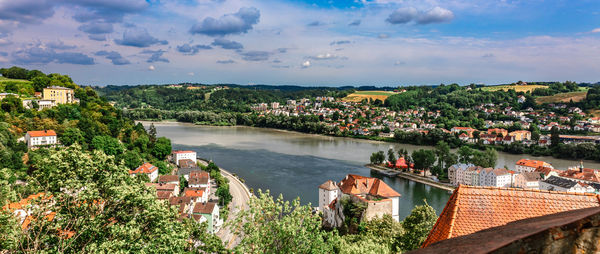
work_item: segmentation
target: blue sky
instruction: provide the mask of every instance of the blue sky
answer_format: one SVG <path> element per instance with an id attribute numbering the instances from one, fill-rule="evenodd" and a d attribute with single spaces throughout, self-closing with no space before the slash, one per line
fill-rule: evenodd
<path id="1" fill-rule="evenodd" d="M 313 0 L 184 0 L 180 1 L 138 0 L 0 0 L 0 66 L 15 65 L 71 75 L 76 82 L 85 85 L 154 84 L 188 82 L 215 83 L 321 85 L 374 85 L 383 86 L 450 83 L 481 83 L 494 84 L 518 81 L 557 81 L 572 80 L 584 82 L 600 82 L 600 0 L 561 1 L 471 0 L 359 0 L 335 1 Z"/>

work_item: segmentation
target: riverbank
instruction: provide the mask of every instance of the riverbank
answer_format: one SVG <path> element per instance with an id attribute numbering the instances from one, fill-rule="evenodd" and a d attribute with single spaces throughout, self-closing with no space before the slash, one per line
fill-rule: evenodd
<path id="1" fill-rule="evenodd" d="M 235 247 L 241 240 L 235 233 L 231 231 L 227 225 L 236 219 L 240 211 L 248 209 L 248 204 L 252 194 L 247 186 L 243 183 L 234 175 L 228 171 L 224 169 L 219 167 L 220 171 L 229 181 L 229 190 L 232 197 L 232 201 L 229 206 L 229 214 L 226 221 L 225 220 L 224 225 L 216 234 L 223 242 L 226 248 L 230 249 Z M 200 162 L 205 165 L 208 165 L 208 161 L 203 159 L 199 159 Z"/>
<path id="2" fill-rule="evenodd" d="M 455 187 L 449 184 L 446 184 L 434 181 L 432 179 L 425 177 L 416 175 L 409 173 L 387 169 L 387 168 L 370 164 L 365 165 L 365 166 L 377 172 L 386 175 L 390 175 L 393 171 L 393 174 L 397 177 L 403 178 L 412 181 L 424 184 L 433 187 L 447 191 L 454 192 Z"/>

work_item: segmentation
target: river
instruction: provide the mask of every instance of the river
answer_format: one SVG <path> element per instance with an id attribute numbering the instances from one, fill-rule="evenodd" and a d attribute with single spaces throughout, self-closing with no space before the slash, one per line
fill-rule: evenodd
<path id="1" fill-rule="evenodd" d="M 416 149 L 429 147 L 355 139 L 306 134 L 284 131 L 240 126 L 232 127 L 222 127 L 200 126 L 182 123 L 154 123 L 159 136 L 164 136 L 171 139 L 173 148 L 179 150 L 195 150 L 199 157 L 212 160 L 218 165 L 238 175 L 245 180 L 250 189 L 269 189 L 272 195 L 276 196 L 282 194 L 285 200 L 290 200 L 300 196 L 302 204 L 311 203 L 313 207 L 318 205 L 318 185 L 328 180 L 340 181 L 346 174 L 356 174 L 381 178 L 401 195 L 399 213 L 401 218 L 406 217 L 415 205 L 423 204 L 425 199 L 440 214 L 450 195 L 445 191 L 399 178 L 391 178 L 371 174 L 369 169 L 362 165 L 368 163 L 371 153 L 380 150 L 386 151 L 390 148 L 404 148 L 411 152 Z M 507 167 L 513 169 L 517 160 L 532 156 L 498 153 L 497 167 Z M 544 160 L 561 169 L 578 164 L 578 162 L 545 157 L 534 158 Z M 586 167 L 600 168 L 598 163 L 586 162 Z"/>

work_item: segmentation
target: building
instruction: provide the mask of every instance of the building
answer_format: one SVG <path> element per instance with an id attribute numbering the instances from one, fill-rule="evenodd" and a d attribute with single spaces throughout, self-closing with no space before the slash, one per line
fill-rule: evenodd
<path id="1" fill-rule="evenodd" d="M 473 133 L 478 130 L 468 127 L 454 127 L 450 130 L 452 134 L 453 133 L 466 133 L 468 136 L 468 138 L 473 138 Z"/>
<path id="2" fill-rule="evenodd" d="M 158 168 L 150 163 L 146 162 L 134 170 L 129 170 L 129 174 L 132 176 L 135 176 L 139 174 L 145 174 L 149 176 L 150 182 L 154 182 L 158 177 Z"/>
<path id="3" fill-rule="evenodd" d="M 335 227 L 340 225 L 344 218 L 342 213 L 341 199 L 349 199 L 353 202 L 360 202 L 366 204 L 366 208 L 363 214 L 363 219 L 370 220 L 377 217 L 380 217 L 386 214 L 391 215 L 394 220 L 399 221 L 399 198 L 401 195 L 395 191 L 380 179 L 350 174 L 337 184 L 330 180 L 319 186 L 319 208 L 324 214 L 324 225 L 331 227 Z"/>
<path id="4" fill-rule="evenodd" d="M 163 192 L 167 192 L 172 194 L 166 198 L 159 198 L 162 199 L 167 199 L 173 196 L 174 197 L 179 195 L 180 191 L 179 185 L 178 184 L 168 183 L 146 183 L 145 185 L 148 187 L 152 187 L 156 189 L 157 193 Z"/>
<path id="5" fill-rule="evenodd" d="M 188 159 L 194 162 L 195 164 L 197 161 L 197 157 L 196 152 L 187 150 L 189 151 L 173 151 L 172 154 L 172 162 L 176 164 L 178 167 L 180 164 L 180 160 L 187 159 Z"/>
<path id="6" fill-rule="evenodd" d="M 2 100 L 7 97 L 10 96 L 17 97 L 18 99 L 19 95 L 18 94 L 10 93 L 0 93 L 0 100 Z"/>
<path id="7" fill-rule="evenodd" d="M 193 210 L 192 215 L 198 221 L 200 216 L 205 217 L 208 224 L 208 232 L 213 233 L 217 232 L 221 226 L 223 222 L 219 217 L 219 209 L 218 205 L 214 202 L 208 202 L 204 203 L 198 203 L 194 206 Z"/>
<path id="8" fill-rule="evenodd" d="M 506 169 L 501 168 L 495 169 L 489 168 L 485 168 L 480 171 L 479 180 L 479 186 L 506 187 L 512 187 L 513 174 Z"/>
<path id="9" fill-rule="evenodd" d="M 28 131 L 26 134 L 25 138 L 28 148 L 36 148 L 42 146 L 50 146 L 55 145 L 58 143 L 57 136 L 56 132 L 53 130 L 44 130 L 42 131 Z"/>
<path id="10" fill-rule="evenodd" d="M 209 198 L 209 194 L 205 188 L 195 188 L 189 187 L 184 189 L 183 195 L 186 197 L 190 197 L 194 203 L 202 203 L 207 202 Z"/>
<path id="11" fill-rule="evenodd" d="M 468 235 L 483 230 L 504 225 L 514 221 L 573 210 L 600 206 L 599 196 L 592 194 L 583 194 L 525 189 L 465 186 L 461 185 L 454 191 L 424 243 L 423 248 L 443 240 Z M 487 238 L 481 242 L 487 242 Z"/>
<path id="12" fill-rule="evenodd" d="M 538 172 L 524 172 L 515 176 L 514 188 L 515 187 L 519 188 L 534 189 L 539 189 L 539 181 L 542 180 L 542 174 Z"/>
<path id="13" fill-rule="evenodd" d="M 585 168 L 581 165 L 578 167 L 572 167 L 564 171 L 558 172 L 558 177 L 581 182 L 586 183 L 600 183 L 600 171 L 595 169 Z"/>
<path id="14" fill-rule="evenodd" d="M 515 166 L 515 171 L 520 172 L 518 173 L 525 172 L 532 172 L 536 170 L 537 168 L 542 167 L 553 168 L 552 165 L 546 162 L 538 160 L 520 159 L 522 160 L 517 161 L 516 165 Z"/>
<path id="15" fill-rule="evenodd" d="M 544 180 L 539 182 L 539 190 L 559 191 L 563 192 L 584 193 L 594 193 L 596 190 L 591 186 L 587 184 L 580 182 L 559 177 L 551 176 Z"/>
<path id="16" fill-rule="evenodd" d="M 196 188 L 205 188 L 208 193 L 210 193 L 210 176 L 208 172 L 199 170 L 201 171 L 191 171 L 189 175 L 188 184 L 189 187 Z"/>
<path id="17" fill-rule="evenodd" d="M 73 89 L 57 86 L 52 86 L 43 89 L 42 96 L 43 100 L 52 100 L 54 101 L 56 105 L 61 104 L 66 104 L 75 103 L 76 101 L 75 97 L 74 96 L 74 91 Z"/>
<path id="18" fill-rule="evenodd" d="M 436 242 L 420 249 L 409 252 L 413 254 L 447 254 L 450 249 L 452 253 L 597 253 L 600 237 L 597 233 L 600 227 L 597 223 L 600 219 L 600 208 L 596 207 L 585 208 L 519 220 L 459 237 L 452 238 Z"/>
<path id="19" fill-rule="evenodd" d="M 518 130 L 516 131 L 515 131 L 508 133 L 508 135 L 514 137 L 514 141 L 522 141 L 531 140 L 531 133 L 530 131 L 522 130 Z"/>
<path id="20" fill-rule="evenodd" d="M 180 180 L 179 176 L 175 175 L 162 175 L 158 177 L 158 183 L 169 184 L 174 184 L 178 185 L 180 184 Z"/>
<path id="21" fill-rule="evenodd" d="M 183 196 L 181 197 L 173 197 L 169 198 L 169 204 L 172 206 L 177 206 L 180 215 L 190 215 L 195 203 L 193 202 L 192 198 Z"/>

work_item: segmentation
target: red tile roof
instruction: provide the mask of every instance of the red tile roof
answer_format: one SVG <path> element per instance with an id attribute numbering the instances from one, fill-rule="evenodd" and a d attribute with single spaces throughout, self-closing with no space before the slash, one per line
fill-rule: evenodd
<path id="1" fill-rule="evenodd" d="M 160 177 L 159 175 L 158 182 L 160 183 L 177 182 L 179 182 L 180 179 L 179 176 L 175 175 L 161 175 Z"/>
<path id="2" fill-rule="evenodd" d="M 319 186 L 319 188 L 327 190 L 333 190 L 337 189 L 337 187 L 335 183 L 331 180 L 329 180 Z"/>
<path id="3" fill-rule="evenodd" d="M 205 203 L 198 203 L 194 206 L 193 213 L 198 214 L 196 213 L 203 214 L 211 214 L 214 209 L 214 208 L 216 205 L 216 203 L 212 202 L 207 202 Z"/>
<path id="4" fill-rule="evenodd" d="M 425 247 L 433 243 L 450 238 L 469 234 L 493 227 L 504 225 L 513 221 L 562 212 L 572 210 L 600 206 L 599 196 L 594 194 L 585 194 L 510 188 L 502 188 L 460 185 L 453 193 L 423 245 Z"/>
<path id="5" fill-rule="evenodd" d="M 57 136 L 56 132 L 53 130 L 44 130 L 40 131 L 28 131 L 27 134 L 29 134 L 30 137 L 38 137 L 53 136 Z"/>
<path id="6" fill-rule="evenodd" d="M 146 162 L 135 170 L 129 170 L 129 174 L 138 174 L 142 173 L 145 174 L 149 174 L 159 169 L 155 166 L 151 164 Z"/>
<path id="7" fill-rule="evenodd" d="M 600 171 L 593 169 L 588 168 L 584 168 L 582 169 L 571 169 L 563 171 L 559 173 L 559 176 L 572 179 L 588 181 L 600 183 Z"/>
<path id="8" fill-rule="evenodd" d="M 174 154 L 190 153 L 196 153 L 193 151 L 188 150 L 184 151 L 173 151 Z"/>
<path id="9" fill-rule="evenodd" d="M 369 194 L 375 196 L 379 196 L 389 198 L 402 196 L 395 191 L 381 180 L 376 178 L 366 177 L 358 175 L 350 174 L 341 181 L 339 185 L 342 192 L 346 194 L 356 194 L 354 195 Z"/>
<path id="10" fill-rule="evenodd" d="M 185 188 L 184 191 L 184 196 L 189 197 L 201 197 L 203 196 L 205 191 L 206 191 L 206 188 Z"/>
<path id="11" fill-rule="evenodd" d="M 549 164 L 543 161 L 536 160 L 522 159 L 518 161 L 517 161 L 516 165 L 535 168 L 548 166 Z"/>

